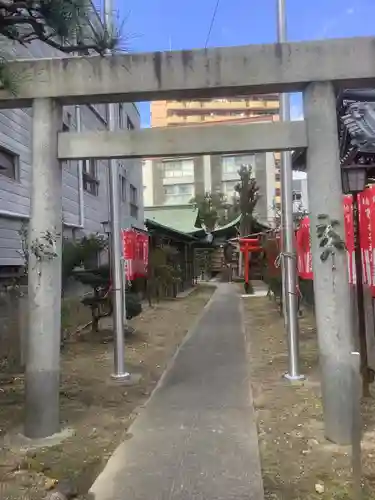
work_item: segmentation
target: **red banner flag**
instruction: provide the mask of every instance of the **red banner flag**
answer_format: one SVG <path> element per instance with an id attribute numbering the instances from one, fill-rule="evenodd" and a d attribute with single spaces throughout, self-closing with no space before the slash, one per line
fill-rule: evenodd
<path id="1" fill-rule="evenodd" d="M 310 222 L 309 217 L 305 217 L 301 222 L 301 224 L 296 234 L 297 263 L 299 276 L 303 279 L 313 279 L 313 273 L 311 247 L 310 232 Z M 345 196 L 343 200 L 344 210 L 344 219 L 346 242 L 348 253 L 348 260 L 349 280 L 352 284 L 355 277 L 354 242 L 353 204 L 351 196 Z"/>
<path id="2" fill-rule="evenodd" d="M 132 281 L 135 277 L 135 267 L 136 235 L 135 231 L 131 230 L 122 230 L 123 250 L 123 256 L 125 264 L 125 273 L 127 281 Z"/>
<path id="3" fill-rule="evenodd" d="M 359 225 L 360 242 L 363 280 L 363 284 L 371 285 L 372 279 L 372 274 L 371 270 L 372 266 L 372 251 L 370 258 L 371 242 L 371 217 L 370 202 L 371 194 L 368 188 L 358 195 Z"/>
<path id="4" fill-rule="evenodd" d="M 345 240 L 348 253 L 348 265 L 349 283 L 353 284 L 355 281 L 355 266 L 354 243 L 354 229 L 353 206 L 353 200 L 351 195 L 345 195 L 344 198 L 344 220 Z"/>
<path id="5" fill-rule="evenodd" d="M 369 252 L 371 261 L 371 279 L 369 283 L 371 287 L 372 295 L 375 298 L 375 186 L 371 186 L 368 188 L 370 195 L 370 248 Z"/>
<path id="6" fill-rule="evenodd" d="M 297 260 L 299 276 L 304 279 L 311 280 L 313 279 L 312 260 L 311 248 L 310 239 L 310 221 L 308 217 L 305 217 L 301 222 L 300 226 L 296 234 Z"/>
<path id="7" fill-rule="evenodd" d="M 122 231 L 123 251 L 123 256 L 125 263 L 126 280 L 131 281 L 138 277 L 147 277 L 148 265 L 149 239 L 147 234 L 144 234 L 133 229 Z"/>
<path id="8" fill-rule="evenodd" d="M 359 239 L 361 253 L 363 276 L 363 283 L 371 289 L 373 298 L 375 296 L 375 184 L 365 189 L 358 197 Z M 351 195 L 347 195 L 343 197 L 345 239 L 348 256 L 348 265 L 349 283 L 356 284 L 355 258 L 355 241 L 353 203 L 353 199 Z M 299 276 L 304 279 L 313 279 L 311 261 L 312 263 L 310 243 L 308 238 L 309 228 L 309 219 L 305 218 L 302 222 L 300 227 L 297 232 L 296 237 L 297 259 Z"/>

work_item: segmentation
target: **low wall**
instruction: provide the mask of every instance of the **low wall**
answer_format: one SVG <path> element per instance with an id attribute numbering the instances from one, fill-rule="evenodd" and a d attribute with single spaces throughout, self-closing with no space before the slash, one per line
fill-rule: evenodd
<path id="1" fill-rule="evenodd" d="M 0 373 L 18 373 L 22 370 L 24 354 L 26 349 L 25 341 L 26 335 L 28 309 L 26 296 L 20 296 L 19 291 L 10 290 L 2 290 L 0 293 Z"/>
<path id="2" fill-rule="evenodd" d="M 0 290 L 0 374 L 22 373 L 27 349 L 28 307 L 27 286 L 16 290 L 10 289 L 6 289 L 4 285 Z M 73 286 L 64 297 L 62 307 L 62 329 L 75 329 L 76 323 L 83 324 L 91 320 L 91 314 L 88 308 L 84 307 L 80 302 L 80 299 L 89 288 L 79 285 Z"/>

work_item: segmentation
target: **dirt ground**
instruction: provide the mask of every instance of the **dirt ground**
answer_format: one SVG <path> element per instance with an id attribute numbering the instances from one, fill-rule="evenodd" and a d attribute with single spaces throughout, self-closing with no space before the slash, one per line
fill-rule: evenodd
<path id="1" fill-rule="evenodd" d="M 74 436 L 57 446 L 26 453 L 4 447 L 0 452 L 0 500 L 40 500 L 46 496 L 46 491 L 56 480 L 68 483 L 68 488 L 84 497 L 112 453 L 120 442 L 130 437 L 127 433 L 130 424 L 137 414 L 137 409 L 146 402 L 172 356 L 213 292 L 213 287 L 200 286 L 186 298 L 162 302 L 153 308 L 147 308 L 141 315 L 130 322 L 137 332 L 127 341 L 126 354 L 129 371 L 142 375 L 140 383 L 132 387 L 119 386 L 109 380 L 112 366 L 112 344 L 108 340 L 108 330 L 97 339 L 87 334 L 84 341 L 76 341 L 66 344 L 62 354 L 61 415 L 64 426 L 74 428 Z M 17 377 L 0 386 L 0 436 L 8 433 L 22 421 L 23 403 L 23 377 Z M 74 320 L 64 321 L 72 327 Z"/>
<path id="2" fill-rule="evenodd" d="M 265 493 L 265 499 L 286 500 L 329 500 L 341 500 L 353 498 L 351 487 L 350 448 L 333 445 L 324 439 L 322 410 L 320 392 L 316 332 L 313 315 L 305 311 L 304 317 L 300 319 L 302 371 L 308 378 L 303 384 L 292 385 L 281 377 L 287 368 L 287 350 L 283 322 L 275 305 L 266 298 L 253 298 L 244 298 L 245 315 L 250 356 L 254 399 L 257 417 Z M 363 470 L 366 499 L 375 499 L 375 399 L 369 399 L 363 403 L 362 409 L 364 426 L 363 453 Z"/>

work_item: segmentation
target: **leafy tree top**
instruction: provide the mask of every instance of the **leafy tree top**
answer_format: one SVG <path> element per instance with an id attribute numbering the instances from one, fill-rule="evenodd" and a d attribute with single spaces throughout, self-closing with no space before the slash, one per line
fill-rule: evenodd
<path id="1" fill-rule="evenodd" d="M 235 186 L 235 190 L 239 196 L 239 205 L 240 211 L 243 216 L 247 215 L 252 216 L 255 209 L 256 205 L 260 198 L 259 187 L 257 184 L 256 180 L 252 175 L 252 165 L 241 165 L 241 166 L 238 172 L 240 179 L 239 183 Z"/>
<path id="2" fill-rule="evenodd" d="M 198 210 L 198 216 L 201 222 L 205 227 L 208 232 L 212 232 L 217 226 L 219 221 L 222 220 L 225 215 L 225 212 L 228 206 L 227 202 L 226 197 L 223 193 L 213 193 L 207 192 L 203 195 L 198 195 L 191 200 L 192 205 Z"/>
<path id="3" fill-rule="evenodd" d="M 251 235 L 254 216 L 254 210 L 261 196 L 259 192 L 259 187 L 257 184 L 256 180 L 252 174 L 252 165 L 241 165 L 241 166 L 238 172 L 240 179 L 239 183 L 235 186 L 235 190 L 238 195 L 237 204 L 238 202 L 238 208 L 241 215 L 240 232 L 241 236 Z"/>
<path id="4" fill-rule="evenodd" d="M 232 221 L 241 214 L 242 215 L 241 226 L 241 234 L 250 234 L 252 220 L 254 211 L 257 203 L 260 198 L 259 187 L 255 179 L 252 175 L 252 167 L 249 165 L 242 165 L 238 171 L 239 181 L 235 186 L 235 194 L 230 202 L 224 193 L 206 193 L 203 195 L 198 195 L 190 201 L 198 211 L 198 215 L 200 220 L 204 225 L 207 231 L 211 232 L 218 227 L 226 224 Z"/>

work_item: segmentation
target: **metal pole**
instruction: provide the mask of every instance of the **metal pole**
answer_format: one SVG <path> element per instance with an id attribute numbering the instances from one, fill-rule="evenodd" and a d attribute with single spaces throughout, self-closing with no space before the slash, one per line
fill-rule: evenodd
<path id="1" fill-rule="evenodd" d="M 109 164 L 109 191 L 110 211 L 111 243 L 110 259 L 113 301 L 113 318 L 114 340 L 114 371 L 112 378 L 119 380 L 129 380 L 130 374 L 125 370 L 124 327 L 124 315 L 122 267 L 122 250 L 120 232 L 121 227 L 120 222 L 119 170 L 117 160 L 110 159 Z M 104 0 L 105 27 L 111 33 L 112 23 L 112 0 Z M 108 129 L 111 131 L 115 130 L 117 125 L 116 114 L 117 107 L 112 103 L 108 105 Z"/>
<path id="2" fill-rule="evenodd" d="M 352 449 L 351 457 L 352 467 L 352 476 L 353 500 L 360 500 L 363 498 L 362 479 L 362 453 L 361 449 L 362 433 L 361 410 L 361 389 L 362 383 L 360 373 L 361 359 L 359 352 L 351 352 L 352 366 L 352 371 L 351 376 L 352 384 L 350 396 L 352 403 L 352 441 L 351 445 Z"/>
<path id="3" fill-rule="evenodd" d="M 292 164 L 291 152 L 286 151 L 281 153 L 281 184 L 282 206 L 282 220 L 283 240 L 282 255 L 283 283 L 285 303 L 286 323 L 288 339 L 288 373 L 285 375 L 288 380 L 299 380 L 305 377 L 300 374 L 299 365 L 299 333 L 297 299 L 296 293 L 297 289 L 296 264 L 294 244 L 293 204 L 292 187 L 293 189 Z M 278 34 L 278 43 L 284 43 L 287 39 L 287 30 L 285 0 L 277 0 Z M 289 94 L 281 94 L 280 107 L 280 117 L 281 121 L 290 121 L 290 103 Z"/>
<path id="4" fill-rule="evenodd" d="M 84 228 L 84 221 L 85 223 L 84 214 L 84 204 L 83 181 L 83 160 L 78 160 L 78 183 L 79 205 L 79 224 L 80 228 Z M 75 110 L 76 128 L 78 134 L 82 131 L 81 108 L 80 105 L 75 105 Z"/>
<path id="5" fill-rule="evenodd" d="M 85 220 L 84 213 L 84 191 L 83 180 L 84 160 L 79 159 L 77 164 L 78 184 L 78 193 L 79 215 L 79 228 L 84 230 L 84 224 Z M 76 129 L 77 133 L 82 133 L 82 124 L 81 107 L 78 103 L 75 106 L 75 113 Z M 76 33 L 75 38 L 75 42 L 78 46 L 79 40 L 78 33 Z M 75 55 L 79 56 L 78 51 Z"/>

